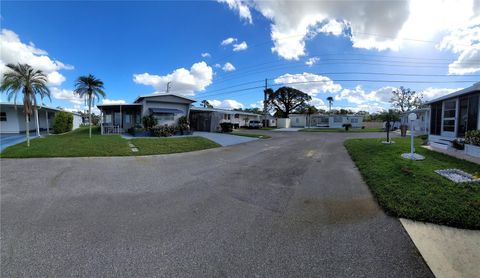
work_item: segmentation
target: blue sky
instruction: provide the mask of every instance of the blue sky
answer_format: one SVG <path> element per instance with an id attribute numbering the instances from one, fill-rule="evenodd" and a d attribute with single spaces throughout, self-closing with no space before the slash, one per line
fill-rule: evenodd
<path id="1" fill-rule="evenodd" d="M 334 107 L 373 111 L 388 108 L 391 91 L 402 85 L 424 93 L 426 100 L 471 85 L 468 81 L 480 80 L 480 13 L 473 1 L 452 1 L 439 5 L 434 1 L 371 4 L 373 1 L 344 4 L 309 1 L 280 1 L 273 6 L 272 2 L 230 0 L 217 2 L 201 1 L 154 1 L 138 2 L 116 1 L 55 1 L 49 2 L 1 1 L 1 42 L 0 71 L 8 63 L 27 62 L 49 73 L 52 101 L 46 105 L 59 106 L 71 109 L 84 109 L 84 104 L 71 93 L 77 76 L 91 73 L 104 80 L 107 97 L 106 102 L 131 102 L 139 95 L 165 91 L 167 82 L 171 82 L 171 92 L 191 96 L 199 101 L 206 99 L 220 108 L 257 107 L 263 96 L 264 78 L 275 88 L 285 83 L 309 93 L 313 98 L 312 104 L 324 109 L 326 96 L 335 96 Z M 436 20 L 447 12 L 454 18 Z M 431 83 L 416 83 L 407 81 L 419 81 Z"/>

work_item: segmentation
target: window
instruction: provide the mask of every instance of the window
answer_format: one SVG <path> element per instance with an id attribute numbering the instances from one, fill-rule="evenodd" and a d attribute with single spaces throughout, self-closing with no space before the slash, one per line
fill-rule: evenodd
<path id="1" fill-rule="evenodd" d="M 110 124 L 112 123 L 112 115 L 110 114 L 105 114 L 105 123 Z"/>
<path id="2" fill-rule="evenodd" d="M 431 106 L 431 113 L 430 130 L 430 134 L 435 135 L 440 135 L 441 133 L 441 117 L 442 107 L 441 102 L 436 102 L 438 103 L 433 103 Z"/>
<path id="3" fill-rule="evenodd" d="M 341 123 L 343 120 L 343 118 L 339 116 L 335 116 L 334 118 L 334 122 L 337 123 Z"/>
<path id="4" fill-rule="evenodd" d="M 236 119 L 240 118 L 239 117 L 239 114 L 235 114 L 234 117 Z"/>
<path id="5" fill-rule="evenodd" d="M 353 123 L 358 123 L 358 118 L 351 118 L 350 122 Z"/>
<path id="6" fill-rule="evenodd" d="M 6 112 L 0 112 L 0 121 L 7 121 L 7 116 Z"/>
<path id="7" fill-rule="evenodd" d="M 154 116 L 157 120 L 158 122 L 165 121 L 173 121 L 174 119 L 174 113 L 155 113 Z"/>
<path id="8" fill-rule="evenodd" d="M 448 132 L 454 132 L 455 130 L 455 126 L 456 104 L 456 100 L 454 99 L 455 100 L 450 100 L 444 101 L 443 118 L 443 131 Z"/>

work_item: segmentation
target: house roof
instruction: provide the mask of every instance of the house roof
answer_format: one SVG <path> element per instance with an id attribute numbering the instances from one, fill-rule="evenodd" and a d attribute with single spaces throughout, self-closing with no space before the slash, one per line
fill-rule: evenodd
<path id="1" fill-rule="evenodd" d="M 97 104 L 97 107 L 101 107 L 116 106 L 140 106 L 143 104 L 139 103 L 121 103 L 117 104 Z"/>
<path id="2" fill-rule="evenodd" d="M 477 82 L 471 86 L 463 89 L 446 95 L 429 101 L 424 104 L 429 104 L 440 101 L 456 97 L 462 95 L 470 93 L 476 91 L 480 91 L 480 82 Z"/>
<path id="3" fill-rule="evenodd" d="M 229 114 L 238 114 L 243 115 L 258 116 L 262 116 L 262 115 L 254 113 L 247 112 L 241 111 L 231 110 L 215 108 L 201 107 L 191 107 L 190 111 L 196 111 L 215 112 L 219 112 Z"/>
<path id="4" fill-rule="evenodd" d="M 196 100 L 178 94 L 172 93 L 152 93 L 154 94 L 142 95 L 137 97 L 134 101 L 134 103 L 135 103 L 144 98 L 168 96 L 172 96 L 188 100 L 192 102 L 192 103 L 197 101 Z"/>
<path id="5" fill-rule="evenodd" d="M 411 111 L 406 111 L 400 114 L 404 115 L 407 115 L 411 113 L 415 113 L 422 112 L 430 111 L 430 108 L 418 108 L 420 109 L 409 110 Z"/>
<path id="6" fill-rule="evenodd" d="M 58 111 L 63 111 L 71 113 L 75 113 L 73 112 L 58 108 L 55 108 L 43 105 L 37 105 L 41 108 L 39 109 L 48 109 Z M 17 104 L 9 102 L 0 102 L 0 106 L 12 106 L 23 107 L 23 104 Z"/>

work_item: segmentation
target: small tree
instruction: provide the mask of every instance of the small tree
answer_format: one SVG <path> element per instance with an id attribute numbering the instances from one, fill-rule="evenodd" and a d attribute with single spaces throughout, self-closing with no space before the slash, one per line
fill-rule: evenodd
<path id="1" fill-rule="evenodd" d="M 202 100 L 201 103 L 204 108 L 213 108 L 213 106 L 206 100 Z"/>
<path id="2" fill-rule="evenodd" d="M 381 119 L 386 122 L 385 126 L 387 134 L 387 142 L 390 143 L 390 138 L 389 133 L 392 127 L 392 123 L 394 126 L 394 123 L 400 120 L 400 116 L 398 111 L 391 109 L 382 113 L 381 114 Z"/>
<path id="3" fill-rule="evenodd" d="M 67 132 L 72 130 L 73 128 L 73 114 L 68 112 L 63 111 L 59 111 L 55 116 L 53 122 L 53 127 L 54 133 L 59 134 Z"/>
<path id="4" fill-rule="evenodd" d="M 269 88 L 265 90 L 269 106 L 273 107 L 276 111 L 276 113 L 280 114 L 284 118 L 288 118 L 289 114 L 299 107 L 304 105 L 311 100 L 311 97 L 307 94 L 299 90 L 289 87 L 282 87 L 274 91 Z"/>
<path id="5" fill-rule="evenodd" d="M 400 88 L 392 92 L 393 95 L 390 101 L 394 107 L 398 108 L 402 113 L 408 111 L 418 108 L 422 105 L 422 95 L 419 93 L 408 88 L 404 88 L 402 85 Z"/>
<path id="6" fill-rule="evenodd" d="M 153 114 L 149 114 L 149 115 L 143 117 L 142 119 L 143 127 L 144 127 L 146 131 L 151 131 L 158 123 L 157 119 L 155 118 Z"/>
<path id="7" fill-rule="evenodd" d="M 76 80 L 75 86 L 74 93 L 80 97 L 85 98 L 88 104 L 89 110 L 88 108 L 89 122 L 89 136 L 91 139 L 92 123 L 92 106 L 94 105 L 95 99 L 99 100 L 101 97 L 105 97 L 104 86 L 103 80 L 102 81 L 91 74 L 87 76 L 81 76 Z"/>

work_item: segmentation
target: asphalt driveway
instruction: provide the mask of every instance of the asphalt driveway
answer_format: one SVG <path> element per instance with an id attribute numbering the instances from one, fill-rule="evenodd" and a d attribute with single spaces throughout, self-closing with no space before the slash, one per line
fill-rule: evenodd
<path id="1" fill-rule="evenodd" d="M 347 276 L 364 277 L 428 277 L 433 276 L 398 220 L 387 216 L 379 209 L 342 144 L 345 137 L 379 136 L 372 134 L 312 133 L 292 133 L 270 132 L 272 139 L 255 141 L 243 144 L 191 153 L 143 157 L 24 159 L 1 159 L 1 277 L 36 276 L 132 277 L 319 277 Z"/>

